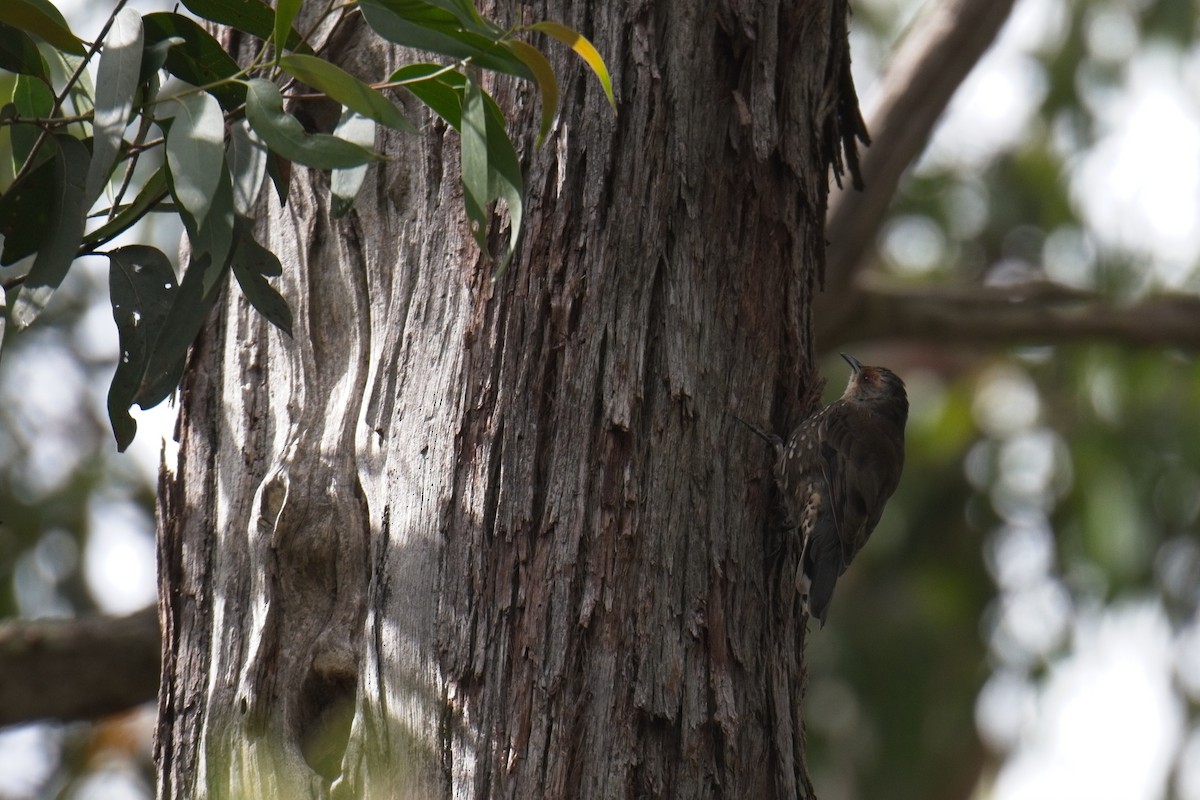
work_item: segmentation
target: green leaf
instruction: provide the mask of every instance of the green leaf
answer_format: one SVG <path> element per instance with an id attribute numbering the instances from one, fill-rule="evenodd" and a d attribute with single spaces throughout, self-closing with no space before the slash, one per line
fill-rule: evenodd
<path id="1" fill-rule="evenodd" d="M 119 336 L 120 355 L 109 391 L 107 403 L 109 416 L 119 450 L 124 451 L 136 434 L 136 423 L 129 413 L 142 384 L 152 348 L 162 330 L 178 289 L 176 277 L 169 260 L 162 252 L 152 247 L 132 245 L 109 252 L 110 272 L 109 277 L 110 301 Z"/>
<path id="2" fill-rule="evenodd" d="M 0 5 L 0 21 L 38 37 L 60 50 L 77 55 L 83 55 L 87 52 L 82 42 L 74 35 L 61 15 L 50 3 L 33 0 L 4 0 Z"/>
<path id="3" fill-rule="evenodd" d="M 489 201 L 501 197 L 505 200 L 510 218 L 509 247 L 497 268 L 497 274 L 503 271 L 514 254 L 523 226 L 523 179 L 517 154 L 511 140 L 507 134 L 503 114 L 492 98 L 485 94 L 485 110 L 487 117 L 487 134 L 490 172 L 489 181 Z"/>
<path id="4" fill-rule="evenodd" d="M 597 50 L 586 37 L 561 23 L 550 21 L 543 21 L 530 25 L 531 29 L 547 34 L 570 47 L 591 69 L 601 83 L 610 104 L 615 112 L 616 106 L 610 76 L 604 61 Z"/>
<path id="5" fill-rule="evenodd" d="M 14 73 L 28 75 L 49 83 L 48 69 L 33 39 L 22 31 L 9 25 L 0 23 L 0 69 Z"/>
<path id="6" fill-rule="evenodd" d="M 222 165 L 218 170 L 219 180 L 207 214 L 202 220 L 197 219 L 185 208 L 181 208 L 181 214 L 189 240 L 192 262 L 202 261 L 204 257 L 210 256 L 203 278 L 202 288 L 206 296 L 228 265 L 234 244 L 234 226 L 235 218 L 231 180 L 227 170 Z"/>
<path id="7" fill-rule="evenodd" d="M 370 4 L 383 7 L 403 19 L 413 24 L 453 36 L 463 33 L 469 33 L 484 37 L 492 44 L 505 38 L 505 32 L 495 24 L 481 16 L 475 8 L 472 0 L 366 0 Z"/>
<path id="8" fill-rule="evenodd" d="M 56 149 L 52 143 L 45 150 L 51 157 L 26 175 L 21 181 L 10 186 L 0 197 L 0 239 L 3 243 L 3 249 L 0 253 L 0 265 L 8 266 L 36 252 L 41 244 L 49 224 L 52 198 L 54 194 L 54 173 L 55 165 L 53 155 Z"/>
<path id="9" fill-rule="evenodd" d="M 85 184 L 84 208 L 90 208 L 107 184 L 116 161 L 133 106 L 133 99 L 140 76 L 143 51 L 143 37 L 140 13 L 126 7 L 116 16 L 105 40 L 97 71 L 96 98 L 93 127 L 94 132 L 92 154 Z"/>
<path id="10" fill-rule="evenodd" d="M 14 304 L 11 318 L 20 329 L 30 325 L 44 309 L 54 291 L 59 285 L 77 254 L 84 231 L 86 208 L 84 204 L 84 179 L 89 159 L 87 148 L 80 142 L 66 135 L 55 135 L 58 151 L 54 159 L 53 188 L 48 228 L 43 233 L 43 242 Z"/>
<path id="11" fill-rule="evenodd" d="M 177 386 L 183 370 L 187 351 L 206 321 L 219 292 L 222 280 L 228 273 L 228 261 L 214 267 L 210 253 L 202 253 L 191 258 L 158 334 L 155 338 L 147 358 L 145 371 L 132 400 L 144 409 L 153 407 L 167 397 Z M 211 286 L 205 288 L 206 278 L 215 272 L 216 277 Z"/>
<path id="12" fill-rule="evenodd" d="M 52 89 L 43 81 L 37 78 L 26 75 L 18 75 L 15 82 L 13 93 L 13 100 L 17 113 L 20 117 L 31 118 L 35 117 L 46 118 L 53 114 L 54 96 Z"/>
<path id="13" fill-rule="evenodd" d="M 175 100 L 178 111 L 169 128 L 166 139 L 166 157 L 176 200 L 198 220 L 203 220 L 207 215 L 224 170 L 224 118 L 216 99 L 206 92 L 181 95 Z"/>
<path id="14" fill-rule="evenodd" d="M 234 262 L 240 263 L 243 268 L 266 277 L 280 277 L 283 273 L 283 267 L 277 256 L 272 252 L 259 244 L 253 235 L 254 220 L 240 215 L 235 218 L 235 236 L 237 240 L 233 257 Z"/>
<path id="15" fill-rule="evenodd" d="M 355 167 L 333 170 L 331 175 L 332 213 L 335 218 L 343 217 L 350 209 L 359 191 L 367 173 L 367 164 Z M 376 126 L 374 121 L 350 109 L 345 109 L 334 133 L 339 137 L 371 149 L 374 145 Z"/>
<path id="16" fill-rule="evenodd" d="M 178 14 L 157 11 L 143 17 L 146 50 L 154 49 L 163 42 L 178 38 L 183 42 L 170 47 L 166 53 L 164 64 L 169 73 L 194 86 L 206 86 L 211 94 L 216 97 L 225 111 L 236 111 L 245 101 L 245 86 L 233 78 L 239 73 L 239 67 L 216 39 L 193 20 Z"/>
<path id="17" fill-rule="evenodd" d="M 245 119 L 230 123 L 230 143 L 227 160 L 231 176 L 235 211 L 239 214 L 246 215 L 250 214 L 256 204 L 265 178 L 269 156 L 269 150 L 263 141 L 249 126 Z"/>
<path id="18" fill-rule="evenodd" d="M 528 66 L 539 88 L 541 95 L 541 122 L 536 146 L 540 147 L 551 126 L 558 106 L 559 88 L 553 68 L 545 57 L 540 51 L 524 42 L 517 40 L 510 40 L 504 44 Z"/>
<path id="19" fill-rule="evenodd" d="M 494 34 L 464 28 L 456 16 L 427 2 L 415 0 L 361 0 L 360 8 L 366 21 L 382 37 L 401 46 L 444 54 L 459 59 L 471 59 L 477 66 L 531 80 L 532 76 L 523 62 L 498 43 L 504 37 L 502 32 Z"/>
<path id="20" fill-rule="evenodd" d="M 189 246 L 189 263 L 204 262 L 208 267 L 203 279 L 202 288 L 205 293 L 216 282 L 222 269 L 227 266 L 233 243 L 233 228 L 234 220 L 233 199 L 230 176 L 222 163 L 215 173 L 219 178 L 206 215 L 200 219 L 180 201 L 175 181 L 176 177 L 170 169 L 166 171 L 167 183 L 186 233 Z"/>
<path id="21" fill-rule="evenodd" d="M 188 237 L 190 248 L 188 262 L 170 310 L 148 358 L 145 373 L 134 399 L 142 408 L 152 407 L 169 395 L 177 386 L 183 367 L 186 352 L 202 326 L 228 273 L 234 246 L 234 217 L 231 181 L 227 171 L 223 168 L 218 171 L 221 177 L 207 215 L 203 220 L 198 220 L 181 205 L 180 212 Z"/>
<path id="22" fill-rule="evenodd" d="M 272 37 L 275 29 L 276 15 L 268 5 L 260 0 L 183 0 L 183 5 L 199 17 L 232 27 L 255 36 L 265 41 Z M 290 28 L 285 45 L 289 49 L 312 53 L 311 48 L 303 42 L 297 33 Z"/>
<path id="23" fill-rule="evenodd" d="M 331 169 L 355 166 L 378 159 L 374 153 L 359 146 L 327 134 L 307 134 L 298 119 L 284 111 L 282 97 L 278 88 L 272 83 L 263 79 L 252 79 L 247 85 L 246 115 L 251 125 L 273 151 L 289 160 L 320 169 Z"/>
<path id="24" fill-rule="evenodd" d="M 451 14 L 465 30 L 477 31 L 498 40 L 504 36 L 504 31 L 489 20 L 480 15 L 472 0 L 432 0 L 412 2 L 410 1 L 403 4 L 418 9 L 423 6 L 427 7 L 431 6 Z"/>
<path id="25" fill-rule="evenodd" d="M 292 29 L 292 24 L 302 4 L 302 0 L 276 0 L 273 30 L 272 36 L 275 43 L 276 59 L 277 65 L 288 40 L 288 36 Z"/>
<path id="26" fill-rule="evenodd" d="M 392 129 L 415 132 L 415 128 L 386 96 L 340 68 L 320 58 L 302 55 L 286 55 L 279 60 L 280 66 L 295 78 L 324 93 L 341 104 Z"/>
<path id="27" fill-rule="evenodd" d="M 487 255 L 488 188 L 487 126 L 482 89 L 474 81 L 467 79 L 462 107 L 461 152 L 461 169 L 466 211 L 471 232 L 481 250 Z"/>
<path id="28" fill-rule="evenodd" d="M 292 162 L 274 152 L 268 151 L 267 166 L 267 174 L 276 190 L 277 196 L 281 206 L 286 206 L 289 191 L 292 172 Z"/>
<path id="29" fill-rule="evenodd" d="M 158 71 L 165 68 L 165 64 L 171 48 L 178 45 L 186 44 L 185 40 L 178 36 L 170 36 L 164 39 L 144 48 L 142 62 L 139 73 L 138 84 L 146 84 L 156 75 Z"/>
<path id="30" fill-rule="evenodd" d="M 82 117 L 92 112 L 94 108 L 94 87 L 90 72 L 82 67 L 86 59 L 60 50 L 50 49 L 49 58 L 52 74 L 56 70 L 62 74 L 61 78 L 56 77 L 56 82 L 65 82 L 66 76 L 78 74 L 78 78 L 74 83 L 67 95 L 67 101 L 60 106 L 64 114 Z M 90 126 L 80 121 L 73 123 L 74 131 L 69 125 L 67 131 L 79 138 L 84 138 L 88 135 Z"/>
<path id="31" fill-rule="evenodd" d="M 451 32 L 461 31 L 465 29 L 463 22 L 452 12 L 433 3 L 420 0 L 367 0 L 364 4 L 384 8 L 409 23 L 430 29 Z"/>
<path id="32" fill-rule="evenodd" d="M 523 225 L 523 179 L 516 151 L 507 134 L 503 114 L 492 98 L 480 90 L 482 96 L 486 134 L 487 187 L 484 206 L 500 196 L 507 204 L 511 223 L 509 247 L 498 269 L 502 271 L 513 254 Z M 392 77 L 392 81 L 403 82 L 404 86 L 456 129 L 463 131 L 463 97 L 468 93 L 467 78 L 460 73 L 430 64 L 416 64 L 398 70 Z M 472 209 L 467 207 L 468 218 L 473 224 Z M 465 203 L 473 202 L 465 191 Z M 482 232 L 472 231 L 477 238 Z M 467 137 L 464 133 L 464 150 Z"/>
<path id="33" fill-rule="evenodd" d="M 133 202 L 123 208 L 108 222 L 86 235 L 83 240 L 84 248 L 94 248 L 109 241 L 133 225 L 168 195 L 168 185 L 165 166 L 155 171 L 142 187 Z"/>
<path id="34" fill-rule="evenodd" d="M 233 272 L 244 294 L 254 308 L 260 312 L 265 318 L 289 336 L 292 336 L 292 315 L 285 299 L 266 279 L 267 275 L 275 276 L 282 273 L 282 266 L 275 255 L 263 247 L 252 237 L 252 221 L 240 216 L 235 224 L 237 242 L 234 250 L 232 262 Z"/>
<path id="35" fill-rule="evenodd" d="M 393 73 L 388 82 L 401 84 L 457 131 L 461 126 L 462 101 L 461 88 L 465 80 L 461 74 L 455 71 L 449 71 L 441 65 L 428 63 L 419 63 L 406 66 Z"/>
<path id="36" fill-rule="evenodd" d="M 20 118 L 47 118 L 53 113 L 54 97 L 50 88 L 40 80 L 26 75 L 18 75 L 14 85 L 13 103 Z M 12 157 L 15 170 L 19 170 L 32 151 L 34 146 L 41 136 L 42 128 L 33 124 L 15 124 L 11 128 Z M 42 164 L 54 154 L 52 150 L 44 148 L 36 157 L 36 164 Z"/>

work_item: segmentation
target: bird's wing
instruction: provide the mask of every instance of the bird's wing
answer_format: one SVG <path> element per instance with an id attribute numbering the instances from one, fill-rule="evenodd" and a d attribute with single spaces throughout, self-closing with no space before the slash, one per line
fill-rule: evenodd
<path id="1" fill-rule="evenodd" d="M 901 457 L 892 438 L 876 428 L 881 421 L 871 419 L 869 415 L 845 405 L 836 405 L 825 414 L 821 439 L 822 469 L 830 494 L 830 505 L 843 550 L 843 565 L 848 564 L 858 552 L 877 523 L 886 500 L 895 489 L 895 478 L 900 470 L 891 468 L 892 462 Z"/>

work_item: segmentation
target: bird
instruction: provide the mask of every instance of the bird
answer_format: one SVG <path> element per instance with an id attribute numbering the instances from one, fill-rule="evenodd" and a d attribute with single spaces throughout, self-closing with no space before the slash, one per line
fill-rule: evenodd
<path id="1" fill-rule="evenodd" d="M 903 381 L 888 368 L 862 365 L 855 357 L 842 353 L 842 357 L 852 368 L 843 396 L 804 420 L 785 442 L 774 436 L 776 458 L 774 476 L 790 526 L 794 526 L 801 536 L 801 553 L 796 575 L 796 587 L 807 615 L 825 625 L 836 582 L 870 537 L 899 482 L 904 462 L 904 434 L 909 405 Z"/>

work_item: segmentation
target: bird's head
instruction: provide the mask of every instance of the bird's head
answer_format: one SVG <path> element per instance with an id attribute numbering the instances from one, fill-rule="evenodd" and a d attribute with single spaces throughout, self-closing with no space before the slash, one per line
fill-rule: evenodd
<path id="1" fill-rule="evenodd" d="M 908 414 L 909 406 L 903 381 L 889 369 L 876 366 L 865 366 L 854 357 L 843 353 L 842 357 L 850 366 L 852 371 L 843 398 L 869 407 L 873 411 L 893 419 L 903 426 Z"/>

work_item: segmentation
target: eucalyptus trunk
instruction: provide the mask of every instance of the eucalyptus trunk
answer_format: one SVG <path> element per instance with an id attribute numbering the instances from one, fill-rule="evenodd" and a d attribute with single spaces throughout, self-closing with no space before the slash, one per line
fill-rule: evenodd
<path id="1" fill-rule="evenodd" d="M 291 339 L 270 326 L 231 288 L 193 349 L 180 398 L 180 462 L 160 491 L 160 583 L 165 657 L 158 745 L 161 798 L 320 797 L 435 798 L 812 797 L 804 761 L 804 625 L 794 588 L 796 543 L 772 522 L 768 448 L 735 423 L 734 414 L 780 430 L 810 409 L 819 387 L 812 363 L 810 306 L 824 259 L 823 230 L 829 168 L 860 124 L 847 70 L 845 2 L 607 3 L 563 0 L 502 23 L 555 18 L 585 33 L 608 59 L 619 114 L 569 52 L 554 56 L 564 73 L 562 113 L 542 148 L 519 136 L 527 187 L 527 223 L 517 255 L 502 274 L 476 250 L 461 212 L 457 135 L 414 107 L 420 136 L 380 135 L 389 160 L 373 168 L 351 214 L 332 219 L 327 175 L 296 168 L 285 208 L 272 196 L 263 201 L 259 235 L 286 265 L 282 287 L 296 318 Z M 386 74 L 407 56 L 373 44 L 362 29 L 342 33 L 343 66 L 365 77 Z M 517 133 L 537 130 L 537 101 L 529 86 L 498 78 L 488 84 Z M 508 239 L 501 215 L 492 234 L 498 252 Z"/>

